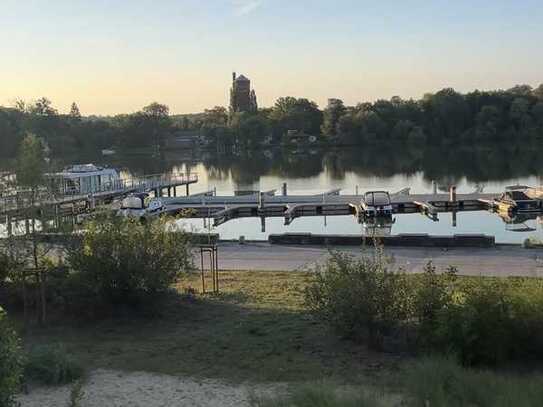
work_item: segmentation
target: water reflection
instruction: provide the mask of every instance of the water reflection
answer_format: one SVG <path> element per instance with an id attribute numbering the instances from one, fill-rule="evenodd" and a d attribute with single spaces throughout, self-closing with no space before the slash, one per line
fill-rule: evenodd
<path id="1" fill-rule="evenodd" d="M 344 194 L 354 194 L 356 190 L 384 189 L 394 192 L 409 186 L 412 193 L 431 193 L 435 181 L 436 189 L 445 192 L 452 185 L 458 186 L 459 193 L 484 189 L 485 192 L 500 192 L 508 185 L 520 183 L 535 186 L 540 185 L 543 172 L 540 151 L 525 149 L 519 145 L 458 146 L 444 149 L 404 146 L 378 146 L 362 148 L 298 149 L 294 151 L 277 148 L 233 154 L 218 154 L 214 152 L 189 150 L 165 152 L 156 157 L 150 153 L 117 155 L 109 157 L 93 156 L 70 157 L 51 162 L 52 169 L 75 163 L 90 162 L 117 167 L 135 176 L 160 173 L 199 172 L 200 182 L 191 188 L 192 193 L 207 191 L 216 187 L 220 194 L 231 194 L 237 190 L 263 190 L 280 189 L 283 182 L 288 183 L 288 193 L 316 193 L 341 187 Z M 374 233 L 428 233 L 441 234 L 464 233 L 484 233 L 496 235 L 497 241 L 518 242 L 529 236 L 541 234 L 541 226 L 534 217 L 528 219 L 500 217 L 486 212 L 440 214 L 440 222 L 432 222 L 420 215 L 400 215 L 394 224 L 374 227 Z M 255 218 L 233 220 L 217 229 L 225 238 L 245 235 L 249 238 L 266 238 L 268 233 L 299 232 L 326 233 L 372 233 L 372 225 L 360 225 L 351 217 L 298 218 L 292 225 L 285 227 L 281 218 L 268 219 L 265 226 L 266 232 L 262 232 L 261 219 Z M 201 220 L 194 226 L 201 228 Z M 521 233 L 512 230 L 517 228 Z"/>

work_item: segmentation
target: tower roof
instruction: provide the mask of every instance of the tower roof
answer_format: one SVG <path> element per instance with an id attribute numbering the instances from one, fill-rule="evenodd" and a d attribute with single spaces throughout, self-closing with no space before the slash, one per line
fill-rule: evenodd
<path id="1" fill-rule="evenodd" d="M 238 82 L 250 82 L 250 80 L 246 77 L 243 75 L 239 75 L 235 80 Z"/>

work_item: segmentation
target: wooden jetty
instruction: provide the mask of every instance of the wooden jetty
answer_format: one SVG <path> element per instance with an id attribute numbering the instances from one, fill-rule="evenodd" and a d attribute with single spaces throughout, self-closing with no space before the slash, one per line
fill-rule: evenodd
<path id="1" fill-rule="evenodd" d="M 284 217 L 285 224 L 290 224 L 296 217 L 304 216 L 355 215 L 359 220 L 364 218 L 363 212 L 361 208 L 362 195 L 340 195 L 339 190 L 336 190 L 314 195 L 288 195 L 274 196 L 263 192 L 247 195 L 225 196 L 213 196 L 205 195 L 171 198 L 162 198 L 166 209 L 163 213 L 174 215 L 182 213 L 189 217 L 200 218 L 213 218 L 214 226 L 218 226 L 234 218 L 249 217 Z M 437 222 L 439 213 L 444 212 L 474 211 L 492 209 L 491 202 L 500 194 L 482 193 L 458 194 L 410 194 L 405 188 L 401 193 L 391 194 L 391 203 L 394 214 L 411 213 L 422 213 Z"/>

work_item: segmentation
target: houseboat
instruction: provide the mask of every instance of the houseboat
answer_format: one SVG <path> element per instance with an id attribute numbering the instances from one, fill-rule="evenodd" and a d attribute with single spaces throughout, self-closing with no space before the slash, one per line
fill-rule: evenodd
<path id="1" fill-rule="evenodd" d="M 56 193 L 63 195 L 77 195 L 92 194 L 100 192 L 111 191 L 122 188 L 122 181 L 117 170 L 110 168 L 99 167 L 93 164 L 80 164 L 68 167 L 60 172 L 46 174 L 46 179 L 49 187 Z"/>

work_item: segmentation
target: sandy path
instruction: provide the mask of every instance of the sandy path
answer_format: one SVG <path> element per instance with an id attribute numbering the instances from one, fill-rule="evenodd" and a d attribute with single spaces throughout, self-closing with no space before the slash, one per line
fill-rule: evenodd
<path id="1" fill-rule="evenodd" d="M 234 386 L 215 380 L 196 380 L 171 376 L 139 372 L 131 373 L 107 370 L 97 370 L 92 372 L 85 382 L 83 389 L 83 396 L 79 404 L 80 407 L 155 407 L 184 406 L 205 407 L 226 406 L 250 406 L 249 400 L 251 391 L 260 394 L 268 394 L 273 391 L 273 386 L 250 386 L 244 385 Z M 59 387 L 42 387 L 33 389 L 29 394 L 20 396 L 21 407 L 61 407 L 68 406 L 72 385 Z"/>

